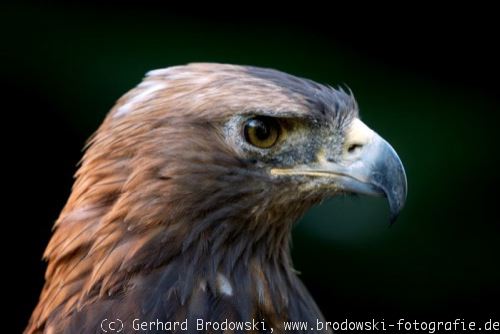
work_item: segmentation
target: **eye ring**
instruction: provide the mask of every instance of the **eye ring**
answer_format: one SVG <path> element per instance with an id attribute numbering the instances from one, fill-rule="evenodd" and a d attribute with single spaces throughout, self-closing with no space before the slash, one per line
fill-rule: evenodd
<path id="1" fill-rule="evenodd" d="M 270 148 L 276 144 L 281 133 L 280 123 L 275 118 L 262 116 L 258 116 L 249 119 L 245 122 L 243 130 L 245 139 L 248 143 L 256 147 L 264 149 Z"/>

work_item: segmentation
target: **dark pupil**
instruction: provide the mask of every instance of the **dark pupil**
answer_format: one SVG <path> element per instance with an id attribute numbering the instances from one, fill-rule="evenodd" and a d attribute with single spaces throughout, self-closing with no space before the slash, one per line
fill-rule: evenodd
<path id="1" fill-rule="evenodd" d="M 267 124 L 263 123 L 265 122 L 261 120 L 252 120 L 251 124 L 250 122 L 250 127 L 254 129 L 254 133 L 258 140 L 266 140 L 270 135 L 270 130 Z"/>

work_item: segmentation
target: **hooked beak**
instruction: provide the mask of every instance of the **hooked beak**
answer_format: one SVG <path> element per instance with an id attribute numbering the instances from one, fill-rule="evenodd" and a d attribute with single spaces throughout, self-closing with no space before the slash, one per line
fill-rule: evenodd
<path id="1" fill-rule="evenodd" d="M 284 169 L 275 168 L 270 171 L 275 175 L 302 175 L 329 179 L 331 184 L 337 189 L 348 192 L 379 196 L 385 196 L 388 200 L 391 213 L 390 218 L 391 225 L 396 219 L 405 204 L 407 193 L 407 182 L 405 173 L 402 163 L 397 154 L 390 144 L 363 123 L 358 119 L 354 119 L 346 132 L 342 157 L 339 161 L 334 161 L 325 157 L 325 154 L 321 154 L 315 163 L 310 165 Z"/>

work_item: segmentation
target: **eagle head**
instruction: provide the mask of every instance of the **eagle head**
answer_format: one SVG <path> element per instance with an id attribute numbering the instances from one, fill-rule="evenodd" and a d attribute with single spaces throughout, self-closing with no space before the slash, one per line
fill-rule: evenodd
<path id="1" fill-rule="evenodd" d="M 404 205 L 407 186 L 403 166 L 393 148 L 359 119 L 357 104 L 352 94 L 274 70 L 253 67 L 216 64 L 190 64 L 151 71 L 138 86 L 119 99 L 89 143 L 77 174 L 71 195 L 56 224 L 53 236 L 44 255 L 48 263 L 45 286 L 26 332 L 95 332 L 102 319 L 115 317 L 124 321 L 129 330 L 133 319 L 169 321 L 200 318 L 209 321 L 257 319 L 278 330 L 284 320 L 314 320 L 323 317 L 293 269 L 289 250 L 290 228 L 310 207 L 325 198 L 345 193 L 358 193 L 387 197 L 393 221 Z"/>

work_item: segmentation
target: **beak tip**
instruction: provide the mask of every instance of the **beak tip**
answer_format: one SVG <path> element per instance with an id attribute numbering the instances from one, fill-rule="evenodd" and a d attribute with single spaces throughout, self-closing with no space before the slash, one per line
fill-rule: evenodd
<path id="1" fill-rule="evenodd" d="M 391 226 L 393 225 L 399 216 L 400 213 L 404 207 L 406 202 L 407 192 L 406 182 L 404 181 L 402 189 L 400 188 L 393 192 L 386 195 L 389 201 L 390 213 L 389 222 Z"/>
<path id="2" fill-rule="evenodd" d="M 397 214 L 391 213 L 391 214 L 389 218 L 389 226 L 392 227 L 397 219 L 399 214 Z"/>
<path id="3" fill-rule="evenodd" d="M 397 219 L 398 219 L 399 215 L 399 214 L 403 208 L 402 206 L 399 210 L 394 210 L 396 211 L 391 210 L 391 212 L 389 216 L 389 226 L 393 226 Z"/>
<path id="4" fill-rule="evenodd" d="M 383 188 L 385 195 L 388 200 L 389 204 L 390 212 L 389 222 L 391 226 L 394 224 L 405 205 L 407 197 L 407 180 L 403 165 L 395 153 L 394 152 L 393 159 L 392 168 L 387 169 L 388 174 L 384 180 Z"/>

